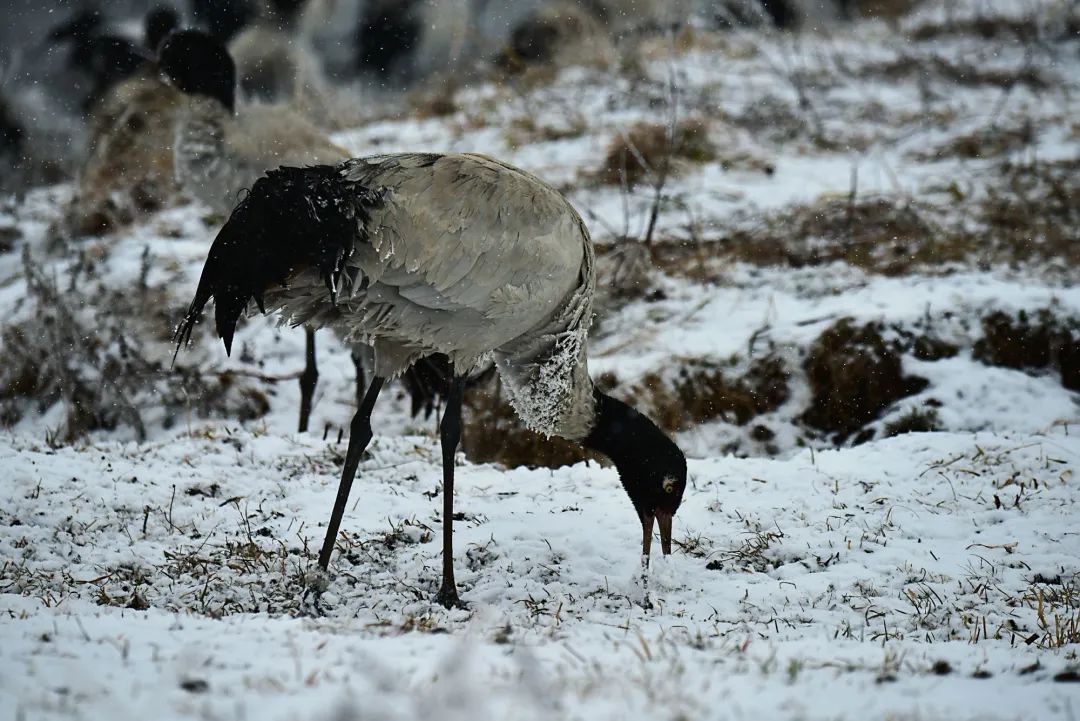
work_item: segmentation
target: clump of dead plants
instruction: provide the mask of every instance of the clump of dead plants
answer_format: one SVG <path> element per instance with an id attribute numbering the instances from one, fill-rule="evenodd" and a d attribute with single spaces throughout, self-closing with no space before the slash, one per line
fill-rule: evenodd
<path id="1" fill-rule="evenodd" d="M 694 244 L 658 242 L 654 244 L 654 257 L 657 265 L 668 272 L 703 280 L 713 279 L 733 260 L 760 266 L 812 267 L 840 262 L 868 271 L 888 275 L 904 275 L 916 267 L 931 266 L 941 267 L 967 258 L 976 246 L 975 237 L 954 235 L 936 219 L 935 213 L 922 204 L 901 199 L 868 196 L 863 198 L 831 198 L 817 204 L 799 206 L 771 215 L 748 226 L 733 228 L 724 236 L 712 242 Z"/>
<path id="2" fill-rule="evenodd" d="M 144 253 L 142 275 L 129 287 L 116 287 L 96 279 L 93 260 L 73 264 L 64 286 L 25 251 L 23 261 L 30 312 L 0 330 L 5 363 L 0 368 L 0 423 L 11 426 L 28 413 L 44 413 L 58 403 L 65 409 L 59 426 L 48 436 L 49 443 L 68 444 L 92 431 L 128 427 L 140 441 L 146 437 L 146 411 L 164 412 L 163 421 L 167 426 L 182 417 L 217 415 L 248 420 L 262 415 L 270 408 L 266 397 L 256 388 L 229 373 L 209 374 L 183 366 L 172 369 L 165 364 L 172 331 L 172 318 L 179 316 L 181 309 L 172 307 L 165 287 L 147 285 L 150 257 Z"/>
<path id="3" fill-rule="evenodd" d="M 985 171 L 983 188 L 969 194 L 952 184 L 942 188 L 942 194 L 956 202 L 958 212 L 949 216 L 944 202 L 936 206 L 912 200 L 882 196 L 831 197 L 814 204 L 795 206 L 753 221 L 738 220 L 721 236 L 693 244 L 656 238 L 650 247 L 652 261 L 665 272 L 704 282 L 713 281 L 723 273 L 732 260 L 760 266 L 812 267 L 841 262 L 868 272 L 897 276 L 914 272 L 947 273 L 962 267 L 1033 266 L 1073 277 L 1080 266 L 1080 190 L 1080 161 L 1072 160 L 1024 163 L 1002 162 Z"/>
<path id="4" fill-rule="evenodd" d="M 908 433 L 925 432 L 931 432 L 941 430 L 940 419 L 936 410 L 932 407 L 927 408 L 917 407 L 909 410 L 895 420 L 886 423 L 883 434 L 886 438 Z"/>
<path id="5" fill-rule="evenodd" d="M 1068 577 L 1061 575 L 1054 577 L 1044 577 L 1037 575 L 1035 580 L 1018 600 L 1021 606 L 1031 609 L 1035 614 L 1036 632 L 1024 639 L 1028 644 L 1035 644 L 1044 648 L 1065 648 L 1080 643 L 1080 577 L 1075 575 Z"/>
<path id="6" fill-rule="evenodd" d="M 669 431 L 682 431 L 703 423 L 718 419 L 742 426 L 758 416 L 776 410 L 790 398 L 789 377 L 790 373 L 783 359 L 776 355 L 769 355 L 752 361 L 742 373 L 737 373 L 733 366 L 701 360 L 688 361 L 679 368 L 670 381 L 657 374 L 647 374 L 634 388 L 634 395 L 645 399 L 651 418 L 662 428 Z"/>
<path id="7" fill-rule="evenodd" d="M 982 319 L 983 337 L 974 344 L 973 356 L 986 364 L 1024 370 L 1055 368 L 1059 371 L 1062 384 L 1071 390 L 1080 391 L 1080 324 L 1076 320 L 1059 318 L 1049 309 L 1041 309 L 1029 314 L 1023 310 L 1014 316 L 1001 311 L 993 312 Z"/>
<path id="8" fill-rule="evenodd" d="M 811 346 L 804 363 L 812 397 L 809 408 L 800 419 L 813 428 L 833 434 L 839 443 L 857 433 L 898 400 L 921 391 L 929 384 L 925 379 L 904 374 L 899 351 L 884 338 L 882 324 L 874 323 L 858 326 L 850 319 L 842 319 L 824 331 Z M 870 439 L 865 432 L 855 437 L 856 442 Z"/>
<path id="9" fill-rule="evenodd" d="M 1004 163 L 995 170 L 985 196 L 977 205 L 976 220 L 984 226 L 983 241 L 990 248 L 983 252 L 1010 264 L 1033 263 L 1052 263 L 1067 269 L 1080 268 L 1080 245 L 1075 241 L 1080 235 L 1080 160 L 1069 159 L 1056 162 Z"/>
<path id="10" fill-rule="evenodd" d="M 1010 127 L 992 126 L 956 136 L 941 144 L 932 148 L 913 152 L 912 156 L 919 160 L 930 162 L 942 159 L 957 158 L 970 160 L 996 157 L 1031 146 L 1035 139 L 1035 132 L 1031 123 Z"/>
<path id="11" fill-rule="evenodd" d="M 640 123 L 619 134 L 610 144 L 603 164 L 596 175 L 597 180 L 606 184 L 634 186 L 673 171 L 677 163 L 698 164 L 714 160 L 717 151 L 708 136 L 708 126 L 703 120 L 689 119 L 672 125 Z"/>

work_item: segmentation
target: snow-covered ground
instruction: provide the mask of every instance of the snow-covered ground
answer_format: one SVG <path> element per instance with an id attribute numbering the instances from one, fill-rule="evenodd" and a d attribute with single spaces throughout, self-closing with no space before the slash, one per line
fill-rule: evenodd
<path id="1" fill-rule="evenodd" d="M 457 577 L 470 610 L 447 612 L 430 600 L 438 585 L 439 472 L 430 438 L 378 438 L 365 461 L 320 617 L 295 616 L 333 494 L 341 444 L 220 427 L 147 444 L 101 442 L 54 451 L 24 439 L 6 440 L 2 554 L 5 558 L 0 689 L 4 718 L 442 718 L 625 718 L 645 711 L 663 718 L 860 718 L 975 719 L 1070 718 L 1080 703 L 1075 677 L 1075 644 L 1058 647 L 1054 633 L 1076 619 L 1078 445 L 1062 427 L 1045 434 L 914 434 L 844 450 L 800 454 L 786 461 L 715 458 L 690 462 L 690 489 L 677 521 L 677 553 L 653 560 L 647 592 L 654 608 L 643 608 L 636 520 L 613 472 L 593 465 L 529 471 L 465 465 L 458 474 Z"/>
<path id="2" fill-rule="evenodd" d="M 1080 395 L 1063 387 L 1080 317 L 1075 239 L 1055 245 L 1054 228 L 1075 232 L 1080 136 L 1071 108 L 1080 89 L 1080 44 L 1054 30 L 1068 3 L 951 2 L 948 19 L 932 6 L 895 28 L 868 22 L 824 36 L 701 33 L 671 57 L 661 42 L 637 71 L 567 69 L 549 82 L 463 87 L 449 116 L 380 118 L 335 137 L 356 154 L 422 149 L 484 152 L 532 170 L 568 193 L 593 230 L 607 287 L 624 235 L 641 236 L 653 197 L 648 185 L 627 191 L 597 181 L 609 146 L 637 122 L 665 123 L 666 78 L 678 77 L 681 115 L 704 121 L 716 157 L 682 165 L 664 189 L 656 256 L 682 258 L 649 270 L 644 287 L 605 292 L 591 343 L 590 369 L 647 411 L 678 392 L 687 369 L 708 368 L 736 377 L 767 353 L 783 360 L 785 399 L 745 422 L 717 412 L 702 423 L 669 425 L 689 455 L 690 486 L 675 523 L 676 551 L 641 574 L 639 525 L 613 470 L 591 462 L 555 469 L 506 468 L 459 459 L 455 561 L 465 610 L 447 611 L 432 601 L 439 581 L 442 490 L 434 419 L 410 419 L 401 392 L 386 394 L 375 411 L 375 439 L 362 463 L 325 593 L 316 608 L 304 594 L 335 494 L 354 397 L 349 353 L 324 334 L 312 434 L 295 433 L 303 334 L 256 317 L 241 325 L 231 360 L 204 326 L 170 372 L 170 332 L 189 300 L 217 220 L 184 203 L 110 236 L 60 241 L 50 229 L 73 191 L 67 186 L 39 189 L 0 207 L 0 358 L 23 369 L 0 392 L 6 428 L 0 431 L 0 721 L 31 719 L 624 719 L 1074 719 L 1080 716 L 1080 429 Z M 809 425 L 808 349 L 842 319 L 876 326 L 896 346 L 904 374 L 926 380 L 865 423 L 860 439 Z M 59 347 L 93 388 L 119 369 L 139 376 L 104 427 L 62 444 L 72 399 L 50 394 L 23 355 L 27 333 L 55 333 L 84 332 L 87 348 Z M 740 243 L 764 243 L 834 201 L 863 198 L 922 213 L 926 238 L 886 225 L 877 258 L 851 253 L 855 230 L 794 237 L 772 261 L 750 255 Z M 1047 315 L 1059 323 L 1047 361 L 1031 364 L 992 361 L 985 348 L 988 316 L 999 311 L 1012 318 Z M 964 27 L 965 14 L 1009 28 L 1037 12 L 1038 42 L 1005 34 L 976 40 Z M 1035 204 L 1029 230 L 993 225 L 992 209 Z M 911 413 L 932 413 L 937 432 L 885 436 Z M 899 341 L 915 334 L 953 348 L 928 357 Z M 933 242 L 948 262 L 920 255 Z M 61 311 L 41 301 L 52 288 Z"/>

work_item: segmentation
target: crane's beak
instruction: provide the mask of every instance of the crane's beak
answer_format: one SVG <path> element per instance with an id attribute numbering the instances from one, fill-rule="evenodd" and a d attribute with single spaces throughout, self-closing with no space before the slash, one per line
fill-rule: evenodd
<path id="1" fill-rule="evenodd" d="M 666 555 L 671 555 L 673 514 L 659 510 L 652 513 L 647 513 L 642 515 L 642 527 L 643 531 L 642 554 L 648 558 L 651 551 L 653 525 L 659 525 L 662 553 Z"/>

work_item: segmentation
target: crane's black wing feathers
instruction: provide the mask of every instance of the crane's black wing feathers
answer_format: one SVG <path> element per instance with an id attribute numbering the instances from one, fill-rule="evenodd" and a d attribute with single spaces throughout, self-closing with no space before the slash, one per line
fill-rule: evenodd
<path id="1" fill-rule="evenodd" d="M 269 171 L 257 181 L 237 206 L 217 236 L 210 250 L 194 299 L 176 333 L 177 350 L 188 342 L 193 327 L 211 297 L 215 299 L 216 330 L 230 354 L 236 323 L 252 299 L 264 313 L 264 292 L 274 284 L 285 286 L 290 275 L 302 268 L 317 268 L 334 300 L 346 257 L 357 242 L 366 242 L 370 212 L 384 203 L 384 191 L 365 187 L 342 176 L 339 166 L 283 167 Z"/>

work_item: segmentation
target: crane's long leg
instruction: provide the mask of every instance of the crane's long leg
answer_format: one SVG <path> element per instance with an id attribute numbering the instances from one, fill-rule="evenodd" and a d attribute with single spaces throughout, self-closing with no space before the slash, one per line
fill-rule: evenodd
<path id="1" fill-rule="evenodd" d="M 333 511 L 319 558 L 319 565 L 324 571 L 328 569 L 329 560 L 332 554 L 343 514 L 348 501 L 352 483 L 361 457 L 372 437 L 370 418 L 374 406 L 385 379 L 375 375 L 351 423 L 349 443 L 341 479 Z"/>
<path id="2" fill-rule="evenodd" d="M 298 431 L 302 433 L 308 430 L 314 392 L 316 387 L 318 376 L 316 361 L 315 331 L 310 328 L 305 328 L 306 342 L 305 354 L 306 358 L 305 368 L 299 380 L 301 394 L 299 427 Z"/>
<path id="3" fill-rule="evenodd" d="M 366 386 L 365 382 L 366 378 L 364 367 L 364 361 L 359 351 L 354 347 L 350 354 L 354 365 L 355 373 L 355 387 L 357 406 L 361 405 L 365 394 Z"/>
<path id="4" fill-rule="evenodd" d="M 465 378 L 460 375 L 453 380 L 440 427 L 443 470 L 443 570 L 441 587 L 435 600 L 447 608 L 464 607 L 458 596 L 454 577 L 453 552 L 454 460 L 461 433 L 461 412 Z"/>

